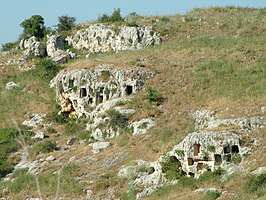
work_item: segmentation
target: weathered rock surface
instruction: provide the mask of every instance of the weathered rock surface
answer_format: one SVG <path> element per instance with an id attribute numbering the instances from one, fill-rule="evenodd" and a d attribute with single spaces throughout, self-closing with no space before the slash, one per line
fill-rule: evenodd
<path id="1" fill-rule="evenodd" d="M 136 27 L 122 26 L 117 28 L 113 25 L 95 24 L 84 30 L 80 30 L 73 36 L 67 38 L 68 43 L 78 50 L 83 49 L 87 49 L 91 52 L 104 52 L 115 51 L 128 50 L 141 49 L 147 46 L 158 44 L 161 42 L 160 36 L 157 32 L 153 31 L 151 26 L 143 27 Z"/>
<path id="2" fill-rule="evenodd" d="M 266 125 L 266 119 L 263 117 L 256 116 L 254 117 L 244 118 L 224 119 L 217 119 L 217 118 L 214 111 L 206 110 L 197 110 L 193 115 L 193 116 L 195 120 L 195 128 L 199 130 L 200 129 L 213 129 L 221 127 L 235 126 L 235 128 L 241 129 L 243 132 L 243 130 L 248 131 L 254 130 L 262 128 Z"/>
<path id="3" fill-rule="evenodd" d="M 23 56 L 27 58 L 28 57 L 33 55 L 34 56 L 41 57 L 46 55 L 46 47 L 40 42 L 36 40 L 38 39 L 34 36 L 33 36 L 28 39 L 22 39 L 20 42 L 20 47 L 21 49 L 25 49 L 23 53 Z"/>
<path id="4" fill-rule="evenodd" d="M 13 82 L 8 82 L 5 87 L 6 90 L 11 90 L 15 88 L 20 87 L 19 85 L 12 81 Z"/>
<path id="5" fill-rule="evenodd" d="M 129 126 L 132 127 L 133 127 L 133 135 L 138 135 L 145 134 L 147 131 L 149 129 L 156 125 L 155 121 L 153 119 L 149 118 L 144 118 L 146 119 L 142 119 L 139 121 L 134 122 Z"/>
<path id="6" fill-rule="evenodd" d="M 65 51 L 64 48 L 64 41 L 63 37 L 58 34 L 53 35 L 47 36 L 47 48 L 46 46 L 47 51 L 47 55 L 52 58 L 53 61 L 63 63 L 67 62 L 68 59 L 76 57 L 76 55 L 70 51 L 69 50 Z"/>
<path id="7" fill-rule="evenodd" d="M 43 125 L 44 117 L 47 115 L 45 114 L 29 113 L 26 114 L 26 115 L 29 119 L 24 121 L 22 124 L 30 127 L 35 128 L 38 126 L 39 126 Z"/>
<path id="8" fill-rule="evenodd" d="M 85 109 L 89 107 L 94 108 L 100 104 L 112 99 L 125 96 L 129 96 L 130 94 L 135 93 L 141 90 L 144 86 L 144 79 L 153 77 L 154 73 L 150 71 L 141 68 L 119 69 L 112 68 L 108 65 L 101 65 L 93 70 L 83 69 L 77 70 L 61 71 L 51 82 L 50 86 L 55 88 L 57 100 L 60 102 L 62 108 L 61 112 L 66 113 L 80 117 L 84 114 L 89 116 L 89 112 Z"/>
<path id="9" fill-rule="evenodd" d="M 98 153 L 102 150 L 107 148 L 112 144 L 109 142 L 95 142 L 94 144 L 93 142 L 92 149 L 93 147 L 93 152 L 94 154 Z"/>

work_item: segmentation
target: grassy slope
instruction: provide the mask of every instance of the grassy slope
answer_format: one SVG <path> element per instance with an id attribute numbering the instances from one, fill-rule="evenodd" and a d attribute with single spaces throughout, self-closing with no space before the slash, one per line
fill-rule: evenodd
<path id="1" fill-rule="evenodd" d="M 92 55 L 89 60 L 85 59 L 75 60 L 65 65 L 67 69 L 90 68 L 103 63 L 109 63 L 119 67 L 142 66 L 155 71 L 158 75 L 146 84 L 159 90 L 166 100 L 163 104 L 163 114 L 158 109 L 152 107 L 143 100 L 145 94 L 144 90 L 137 98 L 142 103 L 135 106 L 138 112 L 131 118 L 136 119 L 143 117 L 155 115 L 157 118 L 158 126 L 150 131 L 148 140 L 141 136 L 132 138 L 128 136 L 121 136 L 113 141 L 114 145 L 100 156 L 108 156 L 115 152 L 123 152 L 133 160 L 137 159 L 152 160 L 156 159 L 184 137 L 193 127 L 192 123 L 188 116 L 188 112 L 203 107 L 219 110 L 224 110 L 222 117 L 260 115 L 260 107 L 265 106 L 266 94 L 266 48 L 265 44 L 266 36 L 266 9 L 257 9 L 235 8 L 225 8 L 196 9 L 183 16 L 178 15 L 174 16 L 140 18 L 136 21 L 140 24 L 153 25 L 163 36 L 164 41 L 161 45 L 138 51 L 129 51 L 114 53 Z M 39 112 L 50 112 L 54 107 L 51 103 L 54 97 L 52 92 L 48 89 L 47 85 L 30 73 L 17 72 L 0 74 L 0 102 L 0 128 L 10 126 L 10 118 L 15 118 L 18 122 L 22 121 L 24 113 L 28 111 Z M 190 185 L 178 186 L 163 191 L 166 195 L 155 194 L 147 199 L 176 199 L 176 195 L 181 199 L 196 198 L 195 193 L 189 193 L 195 188 Z M 242 191 L 245 180 L 239 184 L 234 185 L 237 179 L 233 177 L 230 181 L 218 186 L 228 188 L 234 188 L 232 192 L 243 194 L 243 198 L 250 198 Z M 5 83 L 13 80 L 33 93 L 24 93 L 20 90 L 9 92 L 3 90 Z M 76 150 L 67 155 L 63 155 L 65 160 L 74 155 L 83 156 L 84 147 L 76 147 Z M 248 159 L 259 159 L 259 166 L 265 166 L 265 160 L 259 156 L 253 155 Z M 104 180 L 102 185 L 95 185 L 96 189 L 105 194 L 106 189 Z M 87 174 L 93 167 L 87 166 L 82 169 L 82 173 Z M 110 186 L 122 190 L 117 193 L 126 190 L 125 186 L 116 186 Z M 203 185 L 213 185 L 212 181 L 206 181 Z M 264 136 L 263 131 L 255 134 L 260 137 Z M 108 170 L 118 170 L 114 168 Z M 258 151 L 262 150 L 260 146 Z"/>

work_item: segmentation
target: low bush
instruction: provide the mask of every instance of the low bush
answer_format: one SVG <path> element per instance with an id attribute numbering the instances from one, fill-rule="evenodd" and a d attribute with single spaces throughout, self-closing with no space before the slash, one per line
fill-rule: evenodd
<path id="1" fill-rule="evenodd" d="M 263 174 L 255 175 L 250 175 L 246 178 L 248 178 L 248 180 L 245 186 L 245 191 L 249 192 L 250 193 L 255 193 L 259 191 L 259 190 L 263 188 L 265 189 L 266 185 L 266 173 L 261 173 Z"/>
<path id="2" fill-rule="evenodd" d="M 159 105 L 163 102 L 163 98 L 159 91 L 155 89 L 149 87 L 148 89 L 147 87 L 147 94 L 145 98 L 150 102 L 153 103 L 157 103 L 155 104 Z"/>
<path id="3" fill-rule="evenodd" d="M 16 42 L 10 42 L 2 44 L 2 46 L 1 50 L 4 51 L 9 51 L 17 47 L 18 43 Z"/>
<path id="4" fill-rule="evenodd" d="M 173 156 L 167 156 L 160 162 L 161 168 L 162 166 L 162 171 L 165 175 L 165 177 L 169 180 L 173 180 L 180 179 L 184 174 L 180 161 L 175 157 Z"/>
<path id="5" fill-rule="evenodd" d="M 17 133 L 16 129 L 10 128 L 6 128 L 4 129 L 0 129 L 0 178 L 2 178 L 13 170 L 14 165 L 9 158 L 8 158 L 11 153 L 16 151 L 18 150 L 20 146 L 16 139 L 15 140 Z"/>
<path id="6" fill-rule="evenodd" d="M 56 63 L 50 59 L 48 58 L 43 58 L 39 60 L 39 61 L 36 65 L 37 74 L 42 78 L 47 79 L 50 81 L 59 71 L 60 70 L 60 66 Z"/>
<path id="7" fill-rule="evenodd" d="M 120 8 L 116 8 L 118 9 L 114 9 L 114 10 L 111 16 L 110 16 L 106 14 L 100 15 L 98 18 L 98 22 L 102 23 L 117 22 L 123 22 L 124 20 L 125 19 L 121 16 L 121 12 Z"/>
<path id="8" fill-rule="evenodd" d="M 128 121 L 127 117 L 122 114 L 119 112 L 113 109 L 112 109 L 107 112 L 107 116 L 109 117 L 109 123 L 108 125 L 115 129 L 120 128 L 125 128 L 127 126 L 128 122 Z"/>
<path id="9" fill-rule="evenodd" d="M 47 153 L 55 151 L 57 148 L 56 143 L 53 141 L 46 141 L 38 143 L 31 148 L 30 149 L 30 154 L 31 156 L 35 156 L 41 153 Z"/>

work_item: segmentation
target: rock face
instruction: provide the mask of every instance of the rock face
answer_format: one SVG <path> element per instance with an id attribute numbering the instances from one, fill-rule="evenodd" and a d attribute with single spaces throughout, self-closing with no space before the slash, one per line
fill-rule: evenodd
<path id="1" fill-rule="evenodd" d="M 140 191 L 137 195 L 137 199 L 152 192 L 159 186 L 166 183 L 174 184 L 177 180 L 168 179 L 167 174 L 168 167 L 171 166 L 175 171 L 171 171 L 170 174 L 178 172 L 176 179 L 180 176 L 188 176 L 197 178 L 206 171 L 214 171 L 220 168 L 224 170 L 229 174 L 241 170 L 246 171 L 239 165 L 242 161 L 243 157 L 251 151 L 251 147 L 245 147 L 242 141 L 248 139 L 243 137 L 250 131 L 253 131 L 263 127 L 266 121 L 264 117 L 237 118 L 233 119 L 221 119 L 217 118 L 214 111 L 208 110 L 198 110 L 192 115 L 195 120 L 195 125 L 196 131 L 189 134 L 178 144 L 174 146 L 172 150 L 166 153 L 156 161 L 152 162 L 147 162 L 143 161 L 135 166 L 121 168 L 118 175 L 123 177 L 128 176 L 130 170 L 132 176 L 136 177 L 133 183 L 136 188 L 140 189 Z M 229 129 L 233 124 L 233 130 Z M 145 164 L 144 168 L 139 166 Z M 143 170 L 137 170 L 141 168 Z"/>
<path id="2" fill-rule="evenodd" d="M 58 62 L 64 63 L 67 62 L 68 59 L 76 57 L 76 55 L 70 51 L 69 50 L 65 51 L 64 50 L 64 41 L 63 37 L 58 34 L 53 35 L 47 36 L 47 48 L 46 46 L 47 51 L 47 55 L 52 58 L 53 61 Z"/>
<path id="3" fill-rule="evenodd" d="M 174 156 L 177 160 L 181 162 L 182 169 L 188 176 L 197 177 L 206 171 L 213 171 L 219 167 L 226 168 L 227 164 L 233 163 L 238 164 L 242 159 L 243 153 L 241 147 L 241 137 L 235 133 L 230 131 L 216 131 L 218 132 L 210 131 L 197 131 L 192 133 L 191 133 L 180 143 L 174 147 L 172 151 L 168 152 L 167 156 Z M 163 160 L 162 156 L 159 160 Z"/>
<path id="4" fill-rule="evenodd" d="M 21 49 L 25 49 L 23 53 L 24 58 L 25 57 L 28 57 L 33 55 L 39 57 L 45 56 L 46 54 L 46 49 L 44 45 L 40 42 L 36 40 L 38 39 L 34 36 L 33 36 L 28 39 L 22 39 L 20 43 L 20 47 Z"/>
<path id="5" fill-rule="evenodd" d="M 94 70 L 82 69 L 78 70 L 62 71 L 52 80 L 50 86 L 56 89 L 56 93 L 57 99 L 61 104 L 61 112 L 80 117 L 84 114 L 88 116 L 89 112 L 87 111 L 88 107 L 94 108 L 100 104 L 112 99 L 125 96 L 129 96 L 130 94 L 135 93 L 141 90 L 144 86 L 144 79 L 153 77 L 154 73 L 150 71 L 141 68 L 121 69 L 116 69 L 112 68 L 108 65 L 100 65 Z"/>
<path id="6" fill-rule="evenodd" d="M 117 28 L 113 25 L 95 24 L 84 30 L 80 30 L 73 36 L 67 38 L 68 43 L 78 50 L 87 49 L 91 52 L 104 52 L 115 51 L 128 50 L 141 49 L 147 46 L 158 44 L 161 42 L 160 36 L 157 32 L 153 31 L 151 26 L 143 27 L 136 27 L 122 26 Z"/>
<path id="7" fill-rule="evenodd" d="M 195 120 L 195 128 L 199 130 L 200 129 L 213 129 L 221 127 L 235 126 L 236 129 L 240 129 L 243 131 L 250 131 L 262 128 L 266 125 L 266 120 L 264 117 L 260 117 L 254 116 L 256 117 L 243 118 L 223 119 L 217 119 L 217 118 L 214 111 L 206 110 L 197 110 L 193 115 L 193 116 Z"/>

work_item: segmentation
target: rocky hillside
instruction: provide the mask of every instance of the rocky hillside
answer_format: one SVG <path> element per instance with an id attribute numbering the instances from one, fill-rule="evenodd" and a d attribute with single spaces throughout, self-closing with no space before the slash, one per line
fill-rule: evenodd
<path id="1" fill-rule="evenodd" d="M 196 9 L 184 15 L 143 17 L 136 15 L 127 18 L 124 22 L 114 23 L 101 23 L 91 22 L 75 27 L 72 31 L 51 33 L 41 40 L 33 36 L 20 40 L 18 46 L 9 51 L 1 52 L 0 61 L 0 179 L 0 199 L 181 199 L 266 199 L 266 193 L 266 102 L 266 45 L 266 9 L 257 9 L 229 7 L 225 8 L 216 7 L 205 9 Z"/>

